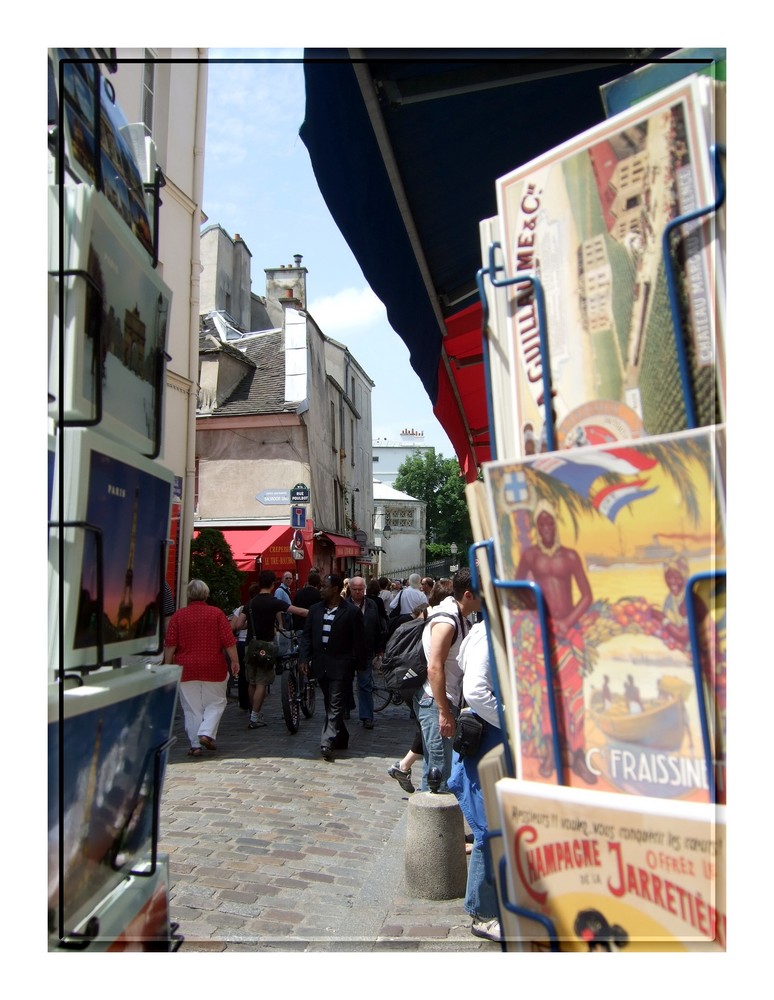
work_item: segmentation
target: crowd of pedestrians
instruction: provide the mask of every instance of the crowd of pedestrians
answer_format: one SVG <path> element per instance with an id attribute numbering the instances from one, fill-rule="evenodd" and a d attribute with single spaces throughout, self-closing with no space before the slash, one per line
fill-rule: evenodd
<path id="1" fill-rule="evenodd" d="M 299 673 L 315 679 L 323 696 L 324 715 L 320 737 L 320 757 L 327 762 L 348 748 L 350 734 L 347 724 L 356 708 L 360 725 L 366 730 L 374 729 L 373 675 L 396 623 L 421 617 L 427 620 L 421 639 L 428 667 L 427 678 L 407 707 L 417 727 L 411 747 L 386 771 L 404 791 L 413 794 L 412 767 L 422 760 L 421 792 L 432 788 L 456 796 L 472 835 L 464 909 L 472 917 L 471 933 L 496 941 L 501 940 L 495 888 L 487 879 L 484 858 L 486 819 L 477 771 L 478 759 L 502 741 L 484 627 L 477 619 L 482 603 L 472 589 L 469 569 L 463 568 L 452 578 L 435 579 L 414 574 L 401 583 L 384 577 L 367 581 L 360 575 L 345 580 L 337 573 L 322 574 L 314 567 L 305 584 L 293 593 L 294 576 L 286 572 L 278 583 L 272 571 L 262 571 L 250 588 L 247 602 L 229 615 L 206 603 L 210 590 L 202 580 L 191 580 L 188 589 L 188 606 L 171 615 L 165 638 L 164 661 L 183 665 L 180 699 L 192 757 L 216 750 L 217 729 L 225 706 L 229 671 L 236 680 L 240 707 L 248 714 L 248 728 L 257 729 L 267 725 L 261 710 L 268 690 L 276 678 L 275 659 L 284 649 L 277 640 L 297 641 Z M 483 736 L 478 751 L 461 758 L 453 748 L 459 713 L 464 704 L 483 721 Z"/>

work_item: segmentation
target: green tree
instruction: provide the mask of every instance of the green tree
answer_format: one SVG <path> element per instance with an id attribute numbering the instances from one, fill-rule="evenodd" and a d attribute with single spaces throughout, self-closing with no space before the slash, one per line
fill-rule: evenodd
<path id="1" fill-rule="evenodd" d="M 228 614 L 241 603 L 240 589 L 245 575 L 237 568 L 231 549 L 220 530 L 213 528 L 203 528 L 191 543 L 190 578 L 203 580 L 210 588 L 209 604 L 219 607 Z"/>
<path id="2" fill-rule="evenodd" d="M 465 493 L 465 481 L 456 458 L 448 459 L 434 452 L 425 452 L 408 458 L 400 465 L 394 487 L 426 503 L 426 528 L 428 557 L 434 557 L 449 554 L 449 545 L 453 542 L 457 543 L 459 563 L 466 566 L 468 549 L 473 540 Z"/>

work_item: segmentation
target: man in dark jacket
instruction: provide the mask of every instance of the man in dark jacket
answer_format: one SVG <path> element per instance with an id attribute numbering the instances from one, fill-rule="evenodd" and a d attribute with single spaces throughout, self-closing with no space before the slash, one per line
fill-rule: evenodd
<path id="1" fill-rule="evenodd" d="M 372 665 L 374 657 L 383 653 L 385 643 L 381 617 L 374 601 L 366 595 L 366 583 L 364 577 L 353 577 L 350 581 L 350 603 L 357 608 L 362 617 L 365 636 L 365 667 L 358 675 L 358 711 L 360 720 L 365 729 L 373 729 L 374 723 Z"/>
<path id="2" fill-rule="evenodd" d="M 353 672 L 363 670 L 365 666 L 365 639 L 362 616 L 352 604 L 341 597 L 343 579 L 337 574 L 329 574 L 323 580 L 321 589 L 323 600 L 313 605 L 309 610 L 299 644 L 299 670 L 303 673 L 310 672 L 312 677 L 318 680 L 323 695 L 326 716 L 321 736 L 321 755 L 326 760 L 332 760 L 333 749 L 347 749 L 349 736 L 344 720 L 347 686 L 351 688 Z"/>
<path id="3" fill-rule="evenodd" d="M 311 570 L 308 576 L 306 585 L 298 590 L 295 596 L 294 603 L 297 606 L 309 609 L 314 604 L 322 600 L 321 587 L 321 577 L 319 571 Z M 299 616 L 293 615 L 293 628 L 298 638 L 300 638 L 300 632 L 304 629 L 305 619 Z"/>

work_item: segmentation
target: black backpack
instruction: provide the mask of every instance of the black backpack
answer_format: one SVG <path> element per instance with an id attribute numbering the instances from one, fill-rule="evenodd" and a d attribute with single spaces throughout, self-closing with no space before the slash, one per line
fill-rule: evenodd
<path id="1" fill-rule="evenodd" d="M 382 661 L 382 671 L 387 688 L 394 693 L 400 694 L 405 700 L 410 700 L 416 690 L 427 681 L 427 662 L 422 643 L 423 631 L 427 624 L 441 616 L 451 620 L 455 628 L 454 643 L 458 633 L 457 617 L 447 612 L 437 612 L 436 614 L 411 620 L 399 625 L 388 640 Z"/>

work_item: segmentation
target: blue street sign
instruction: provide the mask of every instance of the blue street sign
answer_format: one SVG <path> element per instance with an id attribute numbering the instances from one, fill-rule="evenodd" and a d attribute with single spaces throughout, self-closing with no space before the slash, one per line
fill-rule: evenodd
<path id="1" fill-rule="evenodd" d="M 306 524 L 306 508 L 302 506 L 291 507 L 291 526 L 294 528 L 304 528 Z"/>

